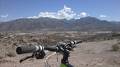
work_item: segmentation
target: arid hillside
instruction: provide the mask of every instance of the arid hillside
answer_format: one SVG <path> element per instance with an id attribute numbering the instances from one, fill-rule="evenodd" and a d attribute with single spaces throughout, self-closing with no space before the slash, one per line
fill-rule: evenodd
<path id="1" fill-rule="evenodd" d="M 60 41 L 73 40 L 81 40 L 84 42 L 80 44 L 79 45 L 77 48 L 75 48 L 73 52 L 71 52 L 69 59 L 71 64 L 72 64 L 76 67 L 120 67 L 120 36 L 119 32 L 117 33 L 104 32 L 100 33 L 96 32 L 93 33 L 89 32 L 81 32 L 69 31 L 67 32 L 45 32 L 27 33 L 16 33 L 10 32 L 12 33 L 1 32 L 0 35 L 0 67 L 45 67 L 45 59 L 38 60 L 34 59 L 30 59 L 23 62 L 24 63 L 19 63 L 19 60 L 24 57 L 29 55 L 30 54 L 18 55 L 16 54 L 15 50 L 17 46 L 22 45 L 36 44 L 45 45 L 54 45 L 58 42 Z M 59 55 L 58 56 L 58 62 L 57 59 L 57 55 L 53 55 L 52 57 L 47 60 L 49 65 L 52 67 L 55 67 L 59 66 L 61 57 L 63 56 Z M 48 52 L 48 54 L 46 57 L 52 53 L 50 52 Z"/>

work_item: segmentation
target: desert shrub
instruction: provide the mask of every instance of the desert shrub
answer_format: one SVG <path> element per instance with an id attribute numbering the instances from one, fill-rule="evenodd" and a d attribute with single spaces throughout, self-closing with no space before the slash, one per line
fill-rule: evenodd
<path id="1" fill-rule="evenodd" d="M 0 56 L 0 59 L 4 58 L 2 57 L 4 56 Z"/>
<path id="2" fill-rule="evenodd" d="M 112 51 L 118 51 L 120 48 L 118 44 L 114 44 L 116 45 L 112 45 Z"/>
<path id="3" fill-rule="evenodd" d="M 10 51 L 6 53 L 6 56 L 11 57 L 15 57 L 16 55 L 14 52 Z"/>
<path id="4" fill-rule="evenodd" d="M 112 33 L 113 38 L 114 37 L 116 37 L 120 36 L 120 33 Z"/>

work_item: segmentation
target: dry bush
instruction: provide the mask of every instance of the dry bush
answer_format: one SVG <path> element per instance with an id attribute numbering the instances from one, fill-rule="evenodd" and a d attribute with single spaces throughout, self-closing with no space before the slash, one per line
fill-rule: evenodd
<path id="1" fill-rule="evenodd" d="M 120 33 L 114 32 L 110 34 L 112 34 L 112 37 L 120 37 Z"/>
<path id="2" fill-rule="evenodd" d="M 112 45 L 112 51 L 119 51 L 120 49 L 120 42 L 119 42 L 116 44 Z"/>
<path id="3" fill-rule="evenodd" d="M 11 57 L 15 57 L 16 55 L 17 54 L 13 51 L 8 51 L 6 54 L 6 56 Z"/>
<path id="4" fill-rule="evenodd" d="M 0 56 L 0 59 L 3 59 L 3 56 Z"/>
<path id="5" fill-rule="evenodd" d="M 116 44 L 114 45 L 112 45 L 112 51 L 119 51 L 120 47 Z"/>

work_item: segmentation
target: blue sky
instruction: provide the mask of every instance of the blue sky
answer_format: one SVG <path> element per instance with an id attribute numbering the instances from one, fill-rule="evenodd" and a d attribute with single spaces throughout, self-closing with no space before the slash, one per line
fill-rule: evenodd
<path id="1" fill-rule="evenodd" d="M 47 17 L 50 17 L 55 18 L 53 17 L 62 18 L 60 17 L 67 18 L 71 18 L 69 19 L 76 17 L 74 18 L 79 18 L 83 17 L 90 16 L 96 17 L 100 19 L 112 21 L 120 21 L 120 0 L 0 0 L 0 21 L 4 21 L 16 19 L 21 18 L 25 18 L 32 17 L 30 18 L 46 17 L 45 15 L 47 15 Z M 68 9 L 67 11 L 72 13 L 68 14 L 65 13 L 68 13 L 63 11 L 65 10 Z M 64 14 L 64 16 L 61 16 L 61 14 Z"/>

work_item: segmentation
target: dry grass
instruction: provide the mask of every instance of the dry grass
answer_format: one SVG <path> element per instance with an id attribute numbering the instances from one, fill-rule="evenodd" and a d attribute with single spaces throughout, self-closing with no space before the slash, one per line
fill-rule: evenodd
<path id="1" fill-rule="evenodd" d="M 116 44 L 112 45 L 112 51 L 120 51 L 120 42 L 119 42 Z"/>

